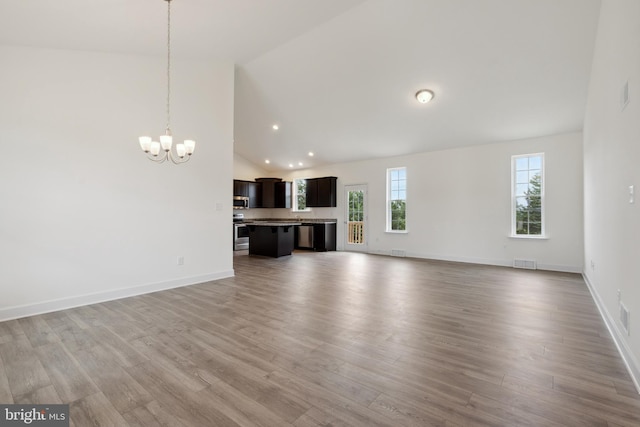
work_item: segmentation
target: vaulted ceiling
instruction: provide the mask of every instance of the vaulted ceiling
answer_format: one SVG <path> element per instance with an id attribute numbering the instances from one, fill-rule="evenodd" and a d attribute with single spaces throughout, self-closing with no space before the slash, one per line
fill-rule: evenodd
<path id="1" fill-rule="evenodd" d="M 596 0 L 172 0 L 173 52 L 177 56 L 231 60 L 236 63 L 235 152 L 271 171 L 340 162 L 527 138 L 581 130 L 600 3 Z M 139 54 L 163 55 L 167 4 L 161 0 L 19 0 L 0 4 L 0 44 Z M 435 98 L 428 104 L 418 104 L 413 95 L 422 88 L 434 90 Z"/>

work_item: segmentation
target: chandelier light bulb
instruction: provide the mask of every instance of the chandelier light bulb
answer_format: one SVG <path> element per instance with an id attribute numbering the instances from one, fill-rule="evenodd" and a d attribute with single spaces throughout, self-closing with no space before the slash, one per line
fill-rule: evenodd
<path id="1" fill-rule="evenodd" d="M 159 142 L 155 141 L 152 141 L 150 147 L 150 152 L 152 156 L 158 156 L 161 146 Z"/>
<path id="2" fill-rule="evenodd" d="M 160 138 L 160 142 L 161 146 L 164 151 L 168 151 L 171 150 L 172 144 L 172 136 L 170 135 L 161 135 Z"/>
<path id="3" fill-rule="evenodd" d="M 185 140 L 184 142 L 184 146 L 186 150 L 186 153 L 189 155 L 193 154 L 195 147 L 195 141 L 193 140 Z"/>
<path id="4" fill-rule="evenodd" d="M 139 138 L 140 145 L 142 150 L 147 154 L 150 150 L 151 145 L 152 141 L 152 138 L 147 136 L 143 136 Z"/>

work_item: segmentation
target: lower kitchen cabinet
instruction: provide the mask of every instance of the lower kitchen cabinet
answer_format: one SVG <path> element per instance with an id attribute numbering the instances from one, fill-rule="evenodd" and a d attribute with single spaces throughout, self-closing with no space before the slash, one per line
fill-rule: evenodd
<path id="1" fill-rule="evenodd" d="M 319 251 L 336 251 L 336 223 L 325 223 L 321 224 L 314 224 L 314 250 Z"/>
<path id="2" fill-rule="evenodd" d="M 304 223 L 300 226 L 296 227 L 296 234 L 295 238 L 296 242 L 296 248 L 303 249 L 311 249 L 317 251 L 336 251 L 336 223 L 330 222 L 324 222 L 322 223 Z"/>

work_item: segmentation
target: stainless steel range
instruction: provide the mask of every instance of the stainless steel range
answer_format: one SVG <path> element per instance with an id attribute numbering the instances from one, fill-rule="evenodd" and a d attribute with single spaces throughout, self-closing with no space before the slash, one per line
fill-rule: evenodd
<path id="1" fill-rule="evenodd" d="M 233 247 L 234 251 L 245 250 L 249 250 L 249 234 L 247 226 L 244 222 L 244 214 L 240 213 L 233 213 Z"/>

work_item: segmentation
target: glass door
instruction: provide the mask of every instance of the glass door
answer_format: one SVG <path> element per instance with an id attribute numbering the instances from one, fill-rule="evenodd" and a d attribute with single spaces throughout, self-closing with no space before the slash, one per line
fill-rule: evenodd
<path id="1" fill-rule="evenodd" d="M 367 218 L 367 185 L 345 185 L 346 204 L 346 209 L 345 250 L 350 251 L 366 251 L 368 243 L 367 240 L 367 228 L 366 224 Z"/>

